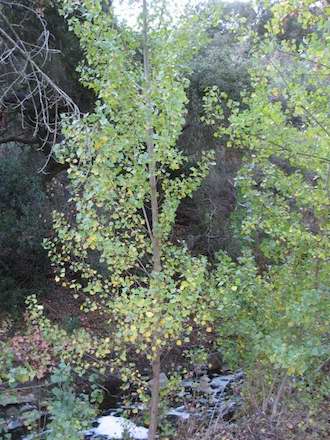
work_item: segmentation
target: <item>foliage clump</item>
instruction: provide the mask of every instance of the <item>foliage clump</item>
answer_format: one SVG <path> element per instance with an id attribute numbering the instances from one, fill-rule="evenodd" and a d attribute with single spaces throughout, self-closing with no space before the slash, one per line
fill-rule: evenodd
<path id="1" fill-rule="evenodd" d="M 262 40 L 255 38 L 254 61 L 255 67 L 250 71 L 254 91 L 241 94 L 244 108 L 216 89 L 211 87 L 205 100 L 206 120 L 213 125 L 220 121 L 216 135 L 227 142 L 227 147 L 244 149 L 245 161 L 236 178 L 236 185 L 239 202 L 236 212 L 236 228 L 241 244 L 241 255 L 236 261 L 224 254 L 219 254 L 219 262 L 214 281 L 214 296 L 219 299 L 219 332 L 226 356 L 235 364 L 245 365 L 253 373 L 257 364 L 263 365 L 277 394 L 274 413 L 292 377 L 299 381 L 323 382 L 319 375 L 329 356 L 328 328 L 329 324 L 329 158 L 329 83 L 324 79 L 329 73 L 329 52 L 326 48 L 329 37 L 329 9 L 326 5 L 315 10 L 309 2 L 301 2 L 301 8 L 297 9 L 295 2 L 277 2 L 272 9 L 273 17 L 267 25 L 268 35 Z M 286 19 L 293 16 L 306 32 L 303 42 L 286 38 L 283 28 Z M 226 111 L 230 113 L 228 124 L 223 122 Z"/>
<path id="2" fill-rule="evenodd" d="M 96 349 L 96 339 L 82 328 L 69 334 L 46 318 L 42 306 L 38 304 L 36 296 L 27 297 L 27 306 L 25 316 L 25 327 L 12 338 L 4 338 L 0 342 L 0 407 L 15 405 L 19 406 L 21 402 L 31 401 L 31 408 L 26 408 L 26 412 L 17 412 L 17 421 L 22 424 L 22 429 L 49 440 L 58 439 L 65 437 L 74 440 L 84 439 L 84 430 L 91 426 L 92 421 L 96 414 L 96 407 L 95 402 L 100 400 L 101 393 L 96 380 L 92 378 L 88 383 L 92 390 L 89 396 L 81 393 L 77 388 L 77 378 L 87 381 L 92 365 L 91 361 Z M 0 434 L 9 439 L 13 430 L 11 421 L 4 410 L 4 415 L 0 412 Z M 37 399 L 39 403 L 35 405 Z M 47 425 L 45 415 L 47 415 Z"/>

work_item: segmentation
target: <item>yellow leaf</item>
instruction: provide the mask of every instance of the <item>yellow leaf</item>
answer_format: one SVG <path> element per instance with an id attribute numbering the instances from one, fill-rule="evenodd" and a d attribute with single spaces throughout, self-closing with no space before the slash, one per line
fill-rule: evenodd
<path id="1" fill-rule="evenodd" d="M 106 136 L 102 136 L 95 144 L 95 149 L 97 150 L 101 148 L 102 146 L 106 144 L 108 139 L 107 138 Z"/>

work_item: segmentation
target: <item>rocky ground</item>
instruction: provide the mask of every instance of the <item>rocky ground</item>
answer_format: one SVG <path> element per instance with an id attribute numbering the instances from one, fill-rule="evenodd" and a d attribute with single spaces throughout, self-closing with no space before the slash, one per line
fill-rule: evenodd
<path id="1" fill-rule="evenodd" d="M 231 374 L 202 373 L 198 376 L 183 380 L 181 390 L 175 398 L 176 405 L 168 408 L 164 420 L 172 427 L 192 421 L 203 424 L 210 423 L 220 419 L 225 420 L 231 419 L 240 404 L 240 398 L 234 391 L 243 382 L 243 373 L 239 371 Z M 32 439 L 32 435 L 27 435 L 25 429 L 27 422 L 37 421 L 41 424 L 46 424 L 47 414 L 42 409 L 42 386 L 33 389 L 25 388 L 15 395 L 2 393 L 0 400 L 0 409 L 1 417 L 12 435 L 12 439 L 28 440 Z M 147 439 L 147 429 L 122 416 L 134 407 L 125 407 L 120 396 L 113 408 L 106 409 L 85 434 L 85 438 L 91 440 L 101 439 L 108 440 L 122 439 L 128 434 L 133 440 Z M 138 420 L 147 409 L 140 405 L 135 406 Z M 164 385 L 168 379 L 162 372 L 162 381 Z"/>

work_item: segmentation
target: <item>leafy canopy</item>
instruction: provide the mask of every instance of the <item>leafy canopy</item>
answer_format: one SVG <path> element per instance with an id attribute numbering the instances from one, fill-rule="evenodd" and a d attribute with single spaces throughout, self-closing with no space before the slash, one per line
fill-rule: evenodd
<path id="1" fill-rule="evenodd" d="M 329 92 L 329 5 L 314 6 L 308 1 L 276 2 L 271 10 L 273 15 L 267 26 L 268 36 L 262 40 L 253 35 L 255 46 L 253 63 L 256 67 L 250 71 L 254 87 L 252 92 L 242 94 L 242 103 L 233 102 L 215 88 L 210 89 L 205 100 L 206 120 L 213 124 L 220 123 L 217 133 L 229 146 L 245 150 L 245 162 L 236 178 L 236 187 L 240 198 L 236 216 L 240 219 L 237 230 L 242 242 L 242 258 L 236 263 L 225 255 L 219 256 L 219 268 L 215 278 L 215 295 L 223 293 L 219 309 L 225 325 L 218 331 L 232 349 L 229 353 L 233 359 L 241 356 L 252 366 L 257 360 L 267 363 L 290 374 L 304 374 L 325 362 L 329 349 L 326 334 L 329 323 L 329 198 L 330 192 L 329 181 L 330 169 L 329 146 L 330 123 Z M 285 23 L 293 17 L 306 35 L 301 42 L 285 37 Z M 231 111 L 228 124 L 223 124 L 224 113 Z"/>
<path id="2" fill-rule="evenodd" d="M 193 193 L 207 173 L 211 155 L 207 155 L 185 175 L 180 169 L 188 160 L 177 147 L 176 142 L 184 123 L 188 67 L 188 61 L 206 39 L 201 22 L 190 16 L 172 26 L 165 8 L 159 13 L 158 2 L 150 2 L 147 27 L 138 32 L 124 27 L 119 28 L 111 10 L 107 14 L 102 10 L 101 2 L 86 0 L 79 5 L 79 19 L 72 9 L 72 2 L 64 3 L 64 11 L 68 15 L 71 28 L 79 38 L 85 54 L 85 62 L 80 68 L 81 79 L 97 96 L 95 111 L 79 120 L 68 120 L 65 127 L 65 140 L 57 149 L 59 159 L 69 164 L 72 212 L 71 219 L 58 212 L 54 213 L 54 238 L 45 242 L 57 274 L 56 279 L 84 300 L 84 310 L 97 310 L 107 318 L 112 338 L 102 357 L 117 349 L 117 360 L 124 364 L 127 359 L 127 350 L 134 349 L 149 360 L 172 344 L 182 345 L 193 329 L 192 320 L 206 324 L 209 315 L 202 301 L 206 294 L 207 263 L 205 257 L 191 257 L 186 248 L 172 243 L 171 234 L 180 201 Z M 157 201 L 160 214 L 156 220 L 151 210 L 152 195 L 151 180 L 154 176 L 157 183 Z M 154 237 L 158 240 L 161 263 L 161 271 L 154 270 Z M 147 35 L 150 76 L 146 78 L 146 56 L 143 52 L 143 30 Z M 151 138 L 153 146 L 152 152 L 146 147 Z M 141 15 L 140 26 L 145 25 Z"/>

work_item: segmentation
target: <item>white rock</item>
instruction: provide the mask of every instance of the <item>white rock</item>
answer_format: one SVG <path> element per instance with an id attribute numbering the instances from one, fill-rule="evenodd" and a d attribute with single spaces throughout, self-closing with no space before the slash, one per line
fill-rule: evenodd
<path id="1" fill-rule="evenodd" d="M 118 440 L 123 438 L 124 433 L 129 434 L 133 439 L 138 440 L 146 440 L 148 437 L 148 429 L 141 427 L 136 426 L 134 423 L 122 417 L 117 417 L 109 415 L 100 418 L 96 421 L 100 424 L 97 427 L 90 430 L 85 435 L 97 435 L 104 436 L 111 440 L 118 439 Z"/>
<path id="2" fill-rule="evenodd" d="M 208 394 L 212 394 L 213 392 L 212 388 L 210 386 L 210 380 L 207 375 L 203 375 L 199 380 L 199 381 L 196 388 L 198 390 L 196 391 L 202 392 Z"/>
<path id="3" fill-rule="evenodd" d="M 235 377 L 233 375 L 229 375 L 227 376 L 222 376 L 214 377 L 211 381 L 211 385 L 213 388 L 217 388 L 220 391 L 224 391 L 224 390 L 228 385 L 229 384 L 234 381 Z"/>
<path id="4" fill-rule="evenodd" d="M 238 371 L 237 373 L 229 375 L 221 375 L 214 377 L 211 381 L 211 387 L 215 389 L 219 392 L 224 392 L 226 387 L 230 384 L 232 383 L 239 382 L 244 377 L 244 373 L 242 371 Z"/>
<path id="5" fill-rule="evenodd" d="M 169 415 L 177 417 L 183 420 L 189 419 L 190 415 L 185 409 L 184 406 L 182 406 L 177 408 L 172 408 L 168 411 L 167 415 Z"/>

